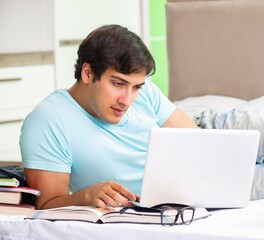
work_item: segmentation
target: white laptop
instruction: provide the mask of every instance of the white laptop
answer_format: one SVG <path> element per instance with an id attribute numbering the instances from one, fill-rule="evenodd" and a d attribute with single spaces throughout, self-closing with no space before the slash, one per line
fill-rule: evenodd
<path id="1" fill-rule="evenodd" d="M 249 203 L 253 179 L 260 134 L 255 130 L 225 130 L 203 129 L 153 128 L 150 132 L 146 162 L 140 202 L 140 206 L 150 207 L 162 203 L 176 203 L 209 208 L 230 208 L 245 207 Z"/>

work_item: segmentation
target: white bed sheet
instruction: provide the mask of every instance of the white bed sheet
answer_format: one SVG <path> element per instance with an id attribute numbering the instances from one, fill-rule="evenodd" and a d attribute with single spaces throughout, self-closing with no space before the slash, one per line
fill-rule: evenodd
<path id="1" fill-rule="evenodd" d="M 255 240 L 264 239 L 264 200 L 250 202 L 248 207 L 241 209 L 232 209 L 216 211 L 212 212 L 212 216 L 205 219 L 193 222 L 191 225 L 183 226 L 164 227 L 159 225 L 129 224 L 93 224 L 84 222 L 70 221 L 60 221 L 54 222 L 42 220 L 23 220 L 23 217 L 0 215 L 0 239 L 3 240 L 56 240 L 73 240 L 71 239 L 86 240 L 94 239 L 101 240 L 140 240 L 147 239 L 152 240 L 171 239 L 194 240 L 236 240 L 240 239 Z"/>

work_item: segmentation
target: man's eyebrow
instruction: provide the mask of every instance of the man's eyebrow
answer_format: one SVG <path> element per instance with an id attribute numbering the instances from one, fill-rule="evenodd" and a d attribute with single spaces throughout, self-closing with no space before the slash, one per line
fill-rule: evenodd
<path id="1" fill-rule="evenodd" d="M 119 80 L 124 81 L 122 82 L 130 83 L 128 81 L 118 76 L 112 75 L 111 76 L 111 77 L 116 79 Z"/>
<path id="2" fill-rule="evenodd" d="M 118 76 L 112 75 L 111 76 L 111 77 L 116 79 L 119 80 L 120 80 L 128 84 L 130 83 L 130 82 Z M 138 86 L 142 86 L 146 83 L 144 81 L 143 83 L 137 84 L 135 85 Z"/>

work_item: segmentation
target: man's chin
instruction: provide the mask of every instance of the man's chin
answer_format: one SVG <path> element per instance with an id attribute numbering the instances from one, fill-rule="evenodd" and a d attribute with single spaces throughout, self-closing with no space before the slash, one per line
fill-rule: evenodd
<path id="1" fill-rule="evenodd" d="M 120 117 L 116 118 L 106 119 L 101 119 L 110 124 L 117 124 L 121 121 L 122 117 Z"/>
<path id="2" fill-rule="evenodd" d="M 115 125 L 113 124 L 118 124 L 120 121 L 121 120 L 117 121 L 111 121 L 107 123 L 112 124 Z"/>

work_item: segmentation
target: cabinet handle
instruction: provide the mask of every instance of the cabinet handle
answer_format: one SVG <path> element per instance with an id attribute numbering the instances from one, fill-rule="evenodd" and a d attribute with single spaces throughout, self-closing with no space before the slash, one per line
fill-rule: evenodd
<path id="1" fill-rule="evenodd" d="M 82 41 L 82 39 L 75 39 L 73 40 L 60 40 L 59 44 L 61 48 L 62 47 L 65 46 L 69 46 L 80 45 L 80 44 Z"/>
<path id="2" fill-rule="evenodd" d="M 11 77 L 9 78 L 0 78 L 0 82 L 16 81 L 21 81 L 22 79 L 22 77 Z"/>
<path id="3" fill-rule="evenodd" d="M 0 119 L 0 124 L 5 124 L 14 123 L 18 123 L 23 121 L 25 119 L 21 118 L 17 118 L 19 119 L 4 120 L 1 121 Z"/>

